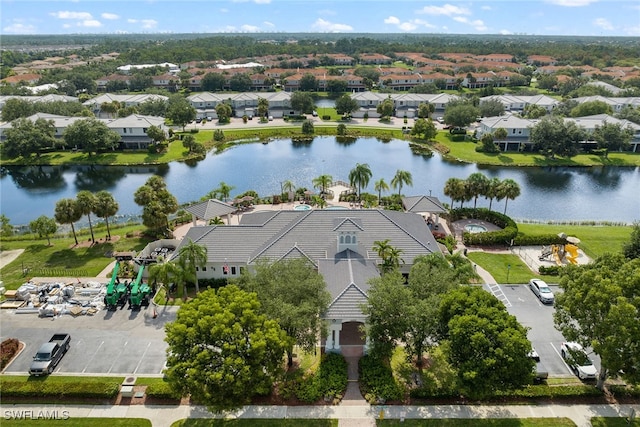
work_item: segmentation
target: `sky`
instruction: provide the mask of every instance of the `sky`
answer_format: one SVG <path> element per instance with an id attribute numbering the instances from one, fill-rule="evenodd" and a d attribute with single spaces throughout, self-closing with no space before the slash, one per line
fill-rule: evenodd
<path id="1" fill-rule="evenodd" d="M 360 0 L 112 0 L 40 0 L 0 0 L 0 34 L 79 34 L 176 33 L 246 33 L 263 32 L 369 33 L 508 34 L 586 36 L 640 36 L 640 0 L 502 0 L 484 1 Z"/>

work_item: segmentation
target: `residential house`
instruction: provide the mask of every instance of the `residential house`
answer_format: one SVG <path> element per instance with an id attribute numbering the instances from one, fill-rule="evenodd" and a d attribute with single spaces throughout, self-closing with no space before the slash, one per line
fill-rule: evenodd
<path id="1" fill-rule="evenodd" d="M 153 100 L 160 100 L 167 101 L 169 98 L 163 95 L 151 94 L 116 94 L 106 93 L 85 101 L 83 104 L 91 110 L 97 118 L 106 118 L 110 117 L 110 113 L 105 113 L 101 111 L 102 104 L 116 102 L 125 107 L 134 107 L 146 102 Z"/>
<path id="2" fill-rule="evenodd" d="M 521 96 L 506 94 L 504 95 L 493 95 L 480 98 L 480 103 L 481 103 L 491 100 L 497 100 L 503 104 L 506 112 L 514 112 L 521 113 L 528 105 L 537 105 L 543 107 L 548 112 L 550 112 L 561 102 L 546 95 Z"/>

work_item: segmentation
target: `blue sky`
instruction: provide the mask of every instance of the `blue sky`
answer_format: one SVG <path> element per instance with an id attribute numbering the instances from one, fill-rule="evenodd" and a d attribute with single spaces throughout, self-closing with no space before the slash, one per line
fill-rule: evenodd
<path id="1" fill-rule="evenodd" d="M 146 33 L 240 33 L 263 32 L 374 33 L 517 34 L 546 35 L 640 36 L 640 2 L 633 0 L 546 0 L 524 1 L 517 0 L 471 1 L 371 0 L 183 0 L 91 0 L 57 1 L 0 0 L 1 13 L 0 24 L 1 34 Z"/>

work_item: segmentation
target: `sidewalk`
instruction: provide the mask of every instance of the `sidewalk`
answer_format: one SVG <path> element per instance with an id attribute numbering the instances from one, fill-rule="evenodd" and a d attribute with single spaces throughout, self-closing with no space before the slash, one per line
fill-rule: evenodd
<path id="1" fill-rule="evenodd" d="M 597 416 L 606 417 L 627 417 L 632 409 L 640 413 L 640 404 L 630 405 L 562 405 L 558 404 L 540 405 L 454 405 L 420 406 L 371 406 L 367 405 L 355 406 L 247 406 L 230 414 L 216 416 L 201 406 L 185 405 L 177 406 L 143 405 L 117 406 L 103 405 L 53 405 L 21 404 L 19 405 L 0 405 L 3 417 L 17 417 L 24 411 L 31 411 L 33 418 L 40 412 L 54 414 L 61 418 L 65 414 L 70 418 L 90 417 L 103 418 L 115 417 L 122 418 L 143 418 L 151 420 L 153 427 L 166 427 L 181 419 L 188 418 L 241 418 L 256 419 L 260 418 L 281 419 L 287 418 L 298 419 L 339 419 L 342 425 L 371 425 L 383 415 L 385 419 L 496 418 L 569 418 L 579 427 L 591 427 L 590 419 Z"/>

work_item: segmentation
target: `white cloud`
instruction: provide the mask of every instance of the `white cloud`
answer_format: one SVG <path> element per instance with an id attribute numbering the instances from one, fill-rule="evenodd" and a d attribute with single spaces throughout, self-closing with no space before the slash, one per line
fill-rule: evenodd
<path id="1" fill-rule="evenodd" d="M 90 20 L 85 20 L 78 22 L 77 26 L 82 27 L 88 27 L 92 28 L 101 27 L 102 23 L 97 20 L 93 19 L 88 19 Z"/>
<path id="2" fill-rule="evenodd" d="M 593 21 L 593 22 L 595 26 L 600 28 L 604 30 L 610 31 L 614 29 L 613 25 L 606 19 L 604 18 L 598 18 Z"/>
<path id="3" fill-rule="evenodd" d="M 140 21 L 142 24 L 142 28 L 145 29 L 151 29 L 155 28 L 158 24 L 159 23 L 155 20 L 151 19 L 143 19 Z"/>
<path id="4" fill-rule="evenodd" d="M 399 23 L 398 27 L 400 30 L 405 31 L 412 31 L 419 27 L 415 23 L 409 22 L 404 22 L 400 24 Z"/>
<path id="5" fill-rule="evenodd" d="M 470 15 L 471 13 L 469 9 L 449 4 L 446 4 L 442 6 L 427 6 L 415 12 L 418 13 L 432 15 L 443 15 L 447 16 L 460 15 Z"/>
<path id="6" fill-rule="evenodd" d="M 240 27 L 241 31 L 246 32 L 256 32 L 260 31 L 260 28 L 256 26 L 245 24 Z"/>
<path id="7" fill-rule="evenodd" d="M 32 25 L 28 24 L 24 24 L 20 22 L 15 22 L 3 28 L 2 30 L 4 33 L 27 34 L 34 34 L 36 31 L 36 27 Z"/>
<path id="8" fill-rule="evenodd" d="M 498 32 L 502 35 L 509 35 L 514 34 L 510 31 L 505 29 L 501 30 Z"/>
<path id="9" fill-rule="evenodd" d="M 452 18 L 455 21 L 462 23 L 467 23 L 469 22 L 468 18 L 461 16 L 456 16 Z"/>
<path id="10" fill-rule="evenodd" d="M 483 10 L 492 10 L 491 6 L 485 5 L 484 5 L 480 8 Z"/>
<path id="11" fill-rule="evenodd" d="M 384 23 L 387 24 L 391 24 L 395 25 L 400 24 L 400 20 L 397 17 L 393 16 L 389 16 L 388 18 L 384 19 Z"/>
<path id="12" fill-rule="evenodd" d="M 53 12 L 49 14 L 55 18 L 62 19 L 88 20 L 93 19 L 91 13 L 85 12 L 60 11 L 56 12 Z"/>
<path id="13" fill-rule="evenodd" d="M 338 32 L 353 31 L 353 27 L 349 25 L 345 24 L 332 23 L 328 21 L 319 18 L 312 24 L 311 28 L 317 31 L 322 32 Z"/>
<path id="14" fill-rule="evenodd" d="M 127 22 L 131 24 L 134 24 L 138 22 L 138 21 L 139 20 L 130 18 L 126 20 L 128 21 Z"/>
<path id="15" fill-rule="evenodd" d="M 486 31 L 488 28 L 484 23 L 482 20 L 474 20 L 470 22 L 470 25 L 472 25 L 476 31 Z"/>
<path id="16" fill-rule="evenodd" d="M 589 4 L 597 2 L 599 0 L 546 0 L 546 2 L 552 4 L 560 6 L 569 7 L 577 7 L 588 6 Z"/>
<path id="17" fill-rule="evenodd" d="M 273 22 L 268 21 L 264 21 L 263 23 L 266 27 L 270 27 L 271 28 L 275 27 L 275 24 L 271 23 Z"/>
<path id="18" fill-rule="evenodd" d="M 120 18 L 120 16 L 116 14 L 110 13 L 102 13 L 101 16 L 103 19 L 112 20 L 116 20 Z"/>
<path id="19" fill-rule="evenodd" d="M 271 2 L 271 0 L 255 0 L 253 1 L 257 4 L 270 4 Z"/>

